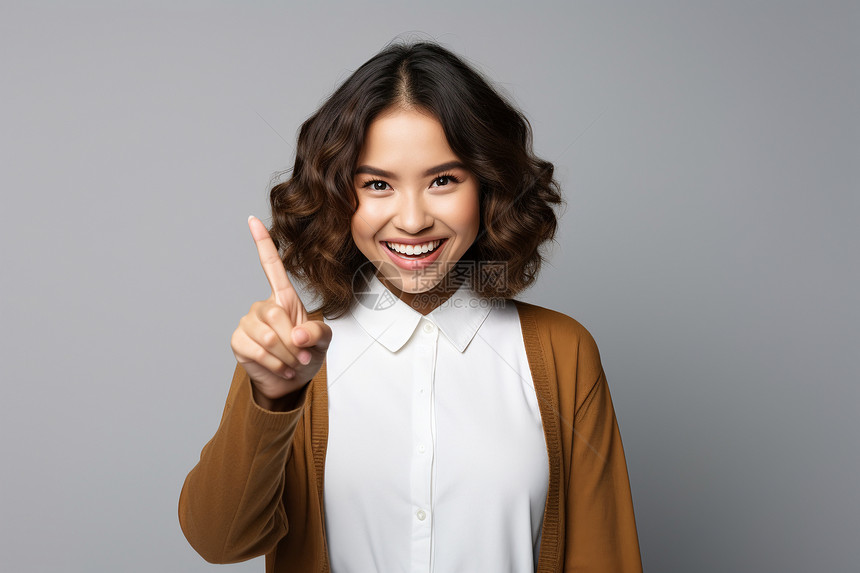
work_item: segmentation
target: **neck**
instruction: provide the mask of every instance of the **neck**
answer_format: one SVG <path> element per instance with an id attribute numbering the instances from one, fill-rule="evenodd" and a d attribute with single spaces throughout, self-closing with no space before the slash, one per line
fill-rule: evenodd
<path id="1" fill-rule="evenodd" d="M 463 281 L 461 278 L 452 279 L 450 276 L 446 277 L 430 290 L 416 293 L 404 292 L 392 284 L 384 277 L 380 273 L 377 276 L 384 286 L 393 294 L 412 308 L 425 316 L 440 306 L 451 297 Z"/>

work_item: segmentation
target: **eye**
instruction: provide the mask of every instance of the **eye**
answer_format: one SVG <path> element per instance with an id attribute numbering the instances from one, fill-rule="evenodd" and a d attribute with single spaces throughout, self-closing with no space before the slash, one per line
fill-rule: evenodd
<path id="1" fill-rule="evenodd" d="M 460 181 L 456 176 L 448 174 L 437 177 L 431 184 L 431 187 L 443 187 L 448 185 L 452 183 L 459 183 Z"/>
<path id="2" fill-rule="evenodd" d="M 389 185 L 385 182 L 381 180 L 371 180 L 363 184 L 362 187 L 376 191 L 385 191 L 389 189 Z"/>

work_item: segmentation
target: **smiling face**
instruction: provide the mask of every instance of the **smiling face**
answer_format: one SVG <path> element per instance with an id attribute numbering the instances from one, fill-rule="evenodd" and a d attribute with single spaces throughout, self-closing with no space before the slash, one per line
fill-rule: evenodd
<path id="1" fill-rule="evenodd" d="M 480 225 L 479 184 L 450 148 L 441 125 L 434 117 L 420 111 L 396 108 L 382 113 L 371 123 L 358 159 L 353 180 L 358 200 L 358 207 L 351 220 L 352 237 L 357 247 L 377 268 L 377 275 L 388 288 L 405 300 L 416 294 L 446 288 L 442 280 L 474 242 Z"/>

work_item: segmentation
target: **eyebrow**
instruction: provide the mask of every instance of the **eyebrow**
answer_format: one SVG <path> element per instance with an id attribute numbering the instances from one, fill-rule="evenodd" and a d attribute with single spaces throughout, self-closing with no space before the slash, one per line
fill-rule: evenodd
<path id="1" fill-rule="evenodd" d="M 423 174 L 423 176 L 430 176 L 437 173 L 454 169 L 466 169 L 465 165 L 459 161 L 451 161 L 433 167 L 426 170 Z M 366 165 L 361 165 L 355 169 L 355 175 L 362 174 L 367 174 L 392 179 L 396 178 L 395 177 L 394 173 Z"/>

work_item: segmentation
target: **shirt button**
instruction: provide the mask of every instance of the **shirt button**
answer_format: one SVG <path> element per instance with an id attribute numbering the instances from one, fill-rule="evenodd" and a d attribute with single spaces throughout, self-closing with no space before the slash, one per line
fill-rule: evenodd
<path id="1" fill-rule="evenodd" d="M 434 326 L 430 323 L 429 322 L 424 324 L 423 329 L 426 333 L 432 333 L 434 330 Z"/>
<path id="2" fill-rule="evenodd" d="M 419 453 L 425 453 L 426 449 L 425 445 L 422 444 L 418 446 L 418 449 Z"/>
<path id="3" fill-rule="evenodd" d="M 424 510 L 418 510 L 416 514 L 416 518 L 417 517 L 419 521 L 424 521 L 426 517 L 426 514 Z"/>

